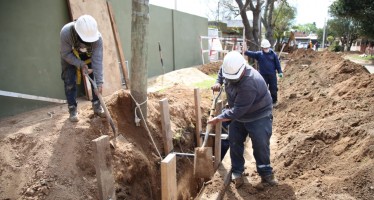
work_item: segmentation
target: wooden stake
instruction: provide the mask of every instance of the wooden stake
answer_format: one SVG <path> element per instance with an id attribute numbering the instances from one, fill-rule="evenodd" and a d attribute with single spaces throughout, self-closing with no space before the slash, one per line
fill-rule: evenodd
<path id="1" fill-rule="evenodd" d="M 177 188 L 176 167 L 176 155 L 174 154 L 169 154 L 166 158 L 162 160 L 161 165 L 161 176 L 162 196 L 162 200 L 172 200 L 177 199 Z"/>
<path id="2" fill-rule="evenodd" d="M 202 116 L 201 109 L 201 100 L 200 95 L 199 88 L 195 88 L 194 91 L 195 110 L 196 118 L 196 143 L 199 148 L 202 144 L 201 138 L 200 135 L 202 131 L 202 125 L 201 120 Z"/>
<path id="3" fill-rule="evenodd" d="M 167 98 L 165 98 L 159 101 L 160 107 L 161 116 L 162 132 L 163 137 L 164 141 L 164 151 L 165 155 L 168 155 L 174 149 L 172 139 L 173 133 L 172 135 L 170 120 L 169 106 Z"/>
<path id="4" fill-rule="evenodd" d="M 214 163 L 214 169 L 217 170 L 221 161 L 221 140 L 222 126 L 222 122 L 220 122 L 215 125 L 215 137 L 214 154 L 215 158 Z M 220 115 L 222 111 L 223 104 L 222 100 L 219 100 L 216 105 L 216 111 L 215 116 Z"/>
<path id="5" fill-rule="evenodd" d="M 108 0 L 107 3 L 107 5 L 111 23 L 112 24 L 112 28 L 114 35 L 114 37 L 119 55 L 120 60 L 122 68 L 124 75 L 123 73 L 125 80 L 126 84 L 126 88 L 129 89 L 130 87 L 130 83 L 127 68 L 126 62 L 123 50 L 121 44 L 122 44 L 120 38 L 116 23 L 114 18 L 113 11 L 111 4 Z"/>
<path id="6" fill-rule="evenodd" d="M 109 139 L 108 135 L 104 135 L 96 139 L 92 140 L 93 144 L 93 150 L 95 165 L 99 194 L 101 200 L 106 200 L 110 199 L 112 200 L 116 200 L 115 189 L 114 184 L 114 180 L 112 172 L 112 167 L 111 163 L 112 159 L 111 156 Z"/>

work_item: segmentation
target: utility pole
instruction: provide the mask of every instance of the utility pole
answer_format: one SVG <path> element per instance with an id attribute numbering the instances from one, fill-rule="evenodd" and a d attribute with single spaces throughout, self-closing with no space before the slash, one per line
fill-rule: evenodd
<path id="1" fill-rule="evenodd" d="M 130 91 L 136 102 L 138 103 L 146 121 L 147 115 L 147 84 L 148 72 L 147 67 L 148 37 L 149 11 L 149 0 L 132 0 L 132 9 L 131 42 L 131 50 L 132 54 L 131 63 L 131 86 Z M 142 115 L 137 115 L 140 117 Z"/>
<path id="2" fill-rule="evenodd" d="M 322 44 L 322 50 L 325 46 L 325 39 L 326 25 L 326 17 L 325 19 L 323 31 Z"/>

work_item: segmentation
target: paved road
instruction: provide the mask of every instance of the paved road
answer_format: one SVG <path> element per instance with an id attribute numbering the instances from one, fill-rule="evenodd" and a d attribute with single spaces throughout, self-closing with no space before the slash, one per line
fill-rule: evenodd
<path id="1" fill-rule="evenodd" d="M 374 65 L 372 64 L 364 64 L 364 67 L 368 70 L 370 74 L 374 74 Z"/>

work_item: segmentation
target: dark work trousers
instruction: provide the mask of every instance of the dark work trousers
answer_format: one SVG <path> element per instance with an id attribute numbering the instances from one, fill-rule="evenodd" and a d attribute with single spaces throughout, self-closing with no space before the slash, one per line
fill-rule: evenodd
<path id="1" fill-rule="evenodd" d="M 76 74 L 76 67 L 72 65 L 68 64 L 64 61 L 62 61 L 62 72 L 61 77 L 64 82 L 65 93 L 68 104 L 68 106 L 77 106 L 77 100 L 76 102 L 77 94 L 77 87 L 76 83 L 77 79 Z M 99 100 L 95 93 L 93 89 L 92 90 L 92 102 Z M 90 79 L 91 77 L 94 81 L 94 78 L 93 73 L 89 74 Z M 92 83 L 90 83 L 92 88 L 94 88 L 93 87 Z M 84 76 L 82 72 L 82 77 Z M 83 84 L 83 81 L 80 83 Z M 90 64 L 89 67 L 90 69 Z"/>
<path id="2" fill-rule="evenodd" d="M 274 103 L 278 102 L 277 101 L 277 93 L 278 89 L 277 84 L 277 78 L 276 73 L 272 74 L 261 74 L 265 81 L 268 86 L 273 102 Z"/>
<path id="3" fill-rule="evenodd" d="M 251 122 L 244 122 L 232 121 L 229 126 L 229 132 L 230 154 L 232 166 L 232 172 L 238 175 L 242 174 L 244 171 L 244 166 L 245 162 L 244 155 L 244 143 L 248 135 L 252 142 L 253 153 L 256 163 L 257 172 L 263 177 L 272 174 L 272 168 L 270 164 L 270 140 L 272 133 L 272 115 L 268 116 Z"/>

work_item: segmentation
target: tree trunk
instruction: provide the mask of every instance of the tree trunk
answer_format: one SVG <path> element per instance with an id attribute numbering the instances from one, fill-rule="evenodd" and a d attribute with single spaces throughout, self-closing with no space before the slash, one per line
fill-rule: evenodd
<path id="1" fill-rule="evenodd" d="M 267 38 L 272 46 L 273 48 L 274 42 L 274 27 L 277 19 L 276 18 L 273 22 L 274 1 L 275 0 L 268 0 L 265 6 L 265 8 L 264 17 L 262 21 L 266 29 L 265 37 Z"/>
<path id="2" fill-rule="evenodd" d="M 147 61 L 148 43 L 147 45 L 148 37 L 149 11 L 149 0 L 132 0 L 132 9 L 131 42 L 131 50 L 132 54 L 131 63 L 131 86 L 130 91 L 137 103 L 141 104 L 140 107 L 146 121 L 147 115 L 147 82 L 148 74 L 147 65 Z M 140 112 L 138 115 L 141 118 Z"/>

